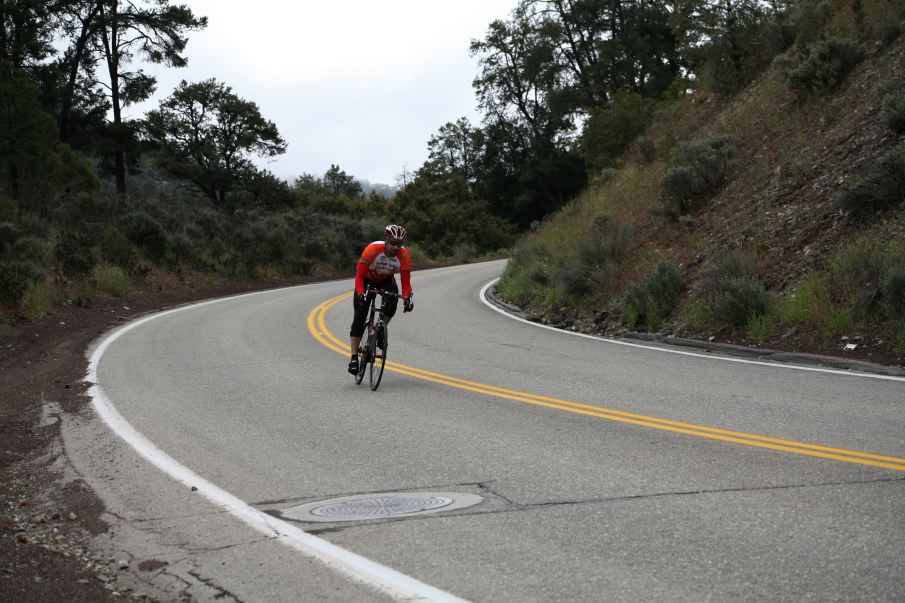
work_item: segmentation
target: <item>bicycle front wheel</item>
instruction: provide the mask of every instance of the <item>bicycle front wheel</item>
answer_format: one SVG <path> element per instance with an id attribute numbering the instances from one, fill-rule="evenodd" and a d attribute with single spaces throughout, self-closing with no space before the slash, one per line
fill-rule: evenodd
<path id="1" fill-rule="evenodd" d="M 371 349 L 374 338 L 373 331 L 369 331 L 367 338 L 360 343 L 358 351 L 358 372 L 355 376 L 355 380 L 356 384 L 361 384 L 370 361 L 369 356 L 369 350 Z"/>
<path id="2" fill-rule="evenodd" d="M 379 331 L 375 330 L 371 349 L 372 351 L 369 365 L 370 369 L 370 373 L 369 377 L 371 390 L 374 391 L 378 388 L 384 371 L 387 356 L 388 338 L 388 331 L 385 325 Z"/>

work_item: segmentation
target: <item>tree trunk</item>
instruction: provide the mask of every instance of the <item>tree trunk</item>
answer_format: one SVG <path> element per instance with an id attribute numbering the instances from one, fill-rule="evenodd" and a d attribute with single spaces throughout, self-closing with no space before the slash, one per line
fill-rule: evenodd
<path id="1" fill-rule="evenodd" d="M 114 1 L 111 5 L 111 10 L 104 28 L 103 37 L 111 89 L 111 100 L 113 116 L 114 168 L 117 194 L 121 200 L 126 191 L 125 178 L 125 160 L 122 139 L 123 134 L 118 70 L 120 57 L 119 50 L 118 22 L 117 15 L 118 2 Z"/>

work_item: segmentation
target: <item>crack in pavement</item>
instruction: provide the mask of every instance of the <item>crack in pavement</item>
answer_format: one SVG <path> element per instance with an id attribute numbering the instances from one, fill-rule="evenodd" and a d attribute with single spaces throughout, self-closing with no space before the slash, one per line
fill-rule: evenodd
<path id="1" fill-rule="evenodd" d="M 230 598 L 238 603 L 242 603 L 242 600 L 238 598 L 235 594 L 226 589 L 215 584 L 212 579 L 205 578 L 195 571 L 189 570 L 188 574 L 195 578 L 202 583 L 218 592 L 214 599 L 222 599 L 228 597 Z"/>
<path id="2" fill-rule="evenodd" d="M 495 491 L 488 486 L 492 481 L 477 484 L 490 494 L 499 498 L 509 504 L 508 508 L 489 509 L 471 508 L 456 512 L 437 513 L 406 517 L 402 516 L 377 520 L 365 520 L 338 526 L 310 529 L 304 531 L 314 535 L 330 533 L 339 533 L 352 528 L 387 524 L 403 521 L 430 520 L 442 518 L 500 514 L 528 511 L 563 506 L 570 506 L 651 499 L 675 496 L 688 496 L 729 493 L 800 489 L 855 485 L 866 485 L 888 483 L 905 482 L 905 478 L 880 478 L 868 480 L 859 480 L 771 486 L 729 488 L 721 489 L 679 491 L 623 496 L 590 498 L 584 499 L 553 501 L 537 503 L 519 503 L 511 500 Z"/>

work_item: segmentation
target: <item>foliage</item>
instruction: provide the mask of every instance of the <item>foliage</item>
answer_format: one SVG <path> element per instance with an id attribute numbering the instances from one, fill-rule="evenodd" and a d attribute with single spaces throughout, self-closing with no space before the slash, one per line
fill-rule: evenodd
<path id="1" fill-rule="evenodd" d="M 132 244 L 141 249 L 152 259 L 160 260 L 165 256 L 167 245 L 167 234 L 160 222 L 145 211 L 137 210 L 124 215 L 120 222 L 123 233 Z"/>
<path id="2" fill-rule="evenodd" d="M 905 198 L 905 143 L 881 156 L 864 174 L 845 186 L 838 198 L 839 205 L 856 216 L 863 217 L 900 205 Z"/>
<path id="3" fill-rule="evenodd" d="M 9 306 L 18 303 L 27 289 L 30 283 L 40 276 L 40 273 L 32 262 L 20 259 L 0 260 L 0 304 Z"/>
<path id="4" fill-rule="evenodd" d="M 100 291 L 117 297 L 121 297 L 129 290 L 129 281 L 124 271 L 119 266 L 103 265 L 98 267 L 94 275 L 97 288 Z"/>
<path id="5" fill-rule="evenodd" d="M 40 108 L 40 90 L 21 73 L 11 72 L 6 65 L 0 64 L 0 112 L 4 117 L 0 122 L 0 197 L 6 197 L 17 202 L 19 207 L 24 210 L 45 213 L 50 210 L 49 200 L 60 190 L 80 191 L 94 189 L 98 184 L 86 162 L 60 141 L 53 117 Z"/>
<path id="6" fill-rule="evenodd" d="M 566 255 L 558 272 L 558 279 L 565 297 L 574 301 L 588 295 L 612 288 L 620 272 L 621 263 L 627 258 L 634 236 L 632 229 L 628 224 L 608 217 L 598 216 L 573 251 Z"/>
<path id="7" fill-rule="evenodd" d="M 233 93 L 231 88 L 213 79 L 191 84 L 183 80 L 170 97 L 162 101 L 158 109 L 148 112 L 144 125 L 146 136 L 160 147 L 160 164 L 167 172 L 191 182 L 199 192 L 221 207 L 227 208 L 227 196 L 237 190 L 246 190 L 258 172 L 250 160 L 250 156 L 272 157 L 284 153 L 286 145 L 274 124 L 264 119 L 255 103 L 242 99 Z M 339 182 L 341 174 L 335 173 L 336 187 L 349 186 Z"/>
<path id="8" fill-rule="evenodd" d="M 905 263 L 900 262 L 889 269 L 882 277 L 881 287 L 884 309 L 888 318 L 896 322 L 903 329 L 905 329 Z"/>
<path id="9" fill-rule="evenodd" d="M 59 302 L 61 296 L 56 287 L 46 279 L 37 279 L 30 282 L 23 296 L 22 303 L 22 314 L 30 320 L 39 320 L 48 314 Z"/>
<path id="10" fill-rule="evenodd" d="M 755 341 L 762 342 L 767 341 L 773 334 L 775 327 L 772 317 L 769 313 L 751 315 L 745 329 L 747 338 Z"/>
<path id="11" fill-rule="evenodd" d="M 785 50 L 794 40 L 793 30 L 782 22 L 784 14 L 778 3 L 766 3 L 753 0 L 723 0 L 689 3 L 689 7 L 696 12 L 691 34 L 699 38 L 700 44 L 691 50 L 690 54 L 697 65 L 698 75 L 706 88 L 720 94 L 730 94 L 736 92 L 751 80 L 755 74 L 775 56 Z"/>
<path id="12" fill-rule="evenodd" d="M 494 251 L 504 248 L 511 244 L 515 229 L 510 223 L 492 214 L 486 202 L 471 193 L 465 180 L 459 176 L 433 183 L 423 175 L 419 175 L 410 185 L 400 190 L 388 204 L 387 214 L 396 222 L 405 225 L 410 235 L 432 257 L 449 257 L 458 246 L 469 243 L 479 253 Z"/>
<path id="13" fill-rule="evenodd" d="M 717 289 L 713 293 L 710 300 L 710 309 L 712 317 L 719 321 L 730 324 L 735 327 L 745 327 L 754 316 L 766 314 L 768 310 L 769 298 L 765 287 L 760 280 L 748 278 L 730 278 L 720 281 Z"/>
<path id="14" fill-rule="evenodd" d="M 885 267 L 886 260 L 878 241 L 873 237 L 863 235 L 850 243 L 840 248 L 830 258 L 827 275 L 827 283 L 829 298 L 832 302 L 850 306 L 867 307 L 876 299 L 880 290 L 882 277 Z"/>
<path id="15" fill-rule="evenodd" d="M 656 105 L 654 100 L 642 97 L 641 94 L 618 91 L 611 103 L 592 112 L 584 128 L 581 138 L 581 155 L 591 170 L 612 165 L 615 160 L 628 146 L 636 138 L 644 131 L 652 119 Z"/>
<path id="16" fill-rule="evenodd" d="M 851 69 L 864 58 L 864 52 L 856 42 L 848 39 L 831 37 L 814 44 L 807 54 L 796 57 L 784 57 L 780 64 L 783 69 L 786 81 L 801 100 L 810 96 L 827 94 L 836 90 L 841 84 Z"/>
<path id="17" fill-rule="evenodd" d="M 682 274 L 673 263 L 660 261 L 655 268 L 642 282 L 629 284 L 624 294 L 622 303 L 624 320 L 633 328 L 639 321 L 646 321 L 649 328 L 657 330 L 655 326 L 671 314 L 676 305 L 682 285 Z"/>
<path id="18" fill-rule="evenodd" d="M 708 199 L 720 191 L 730 177 L 735 166 L 736 147 L 733 141 L 726 137 L 719 137 L 698 142 L 681 144 L 674 166 L 668 170 L 661 180 L 662 196 L 678 215 L 687 214 L 699 203 Z"/>
<path id="19" fill-rule="evenodd" d="M 901 91 L 896 93 L 890 94 L 883 99 L 882 112 L 884 120 L 889 128 L 898 134 L 905 134 L 905 91 Z"/>
<path id="20" fill-rule="evenodd" d="M 62 275 L 70 279 L 79 279 L 89 274 L 94 266 L 94 259 L 91 252 L 92 240 L 89 234 L 81 231 L 65 230 L 59 234 L 54 250 L 55 258 L 59 266 Z"/>

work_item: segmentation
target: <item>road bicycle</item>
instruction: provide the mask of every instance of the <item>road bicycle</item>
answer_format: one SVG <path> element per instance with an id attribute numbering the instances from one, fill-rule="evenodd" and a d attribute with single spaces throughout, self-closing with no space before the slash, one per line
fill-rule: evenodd
<path id="1" fill-rule="evenodd" d="M 384 313 L 388 298 L 402 298 L 400 294 L 375 288 L 369 286 L 364 294 L 369 301 L 368 317 L 366 325 L 366 335 L 362 338 L 358 351 L 358 372 L 355 376 L 356 384 L 361 384 L 364 378 L 364 373 L 368 371 L 371 390 L 375 391 L 379 386 L 384 370 L 387 356 L 388 338 L 388 331 Z M 378 296 L 381 300 L 379 307 L 376 300 Z"/>

